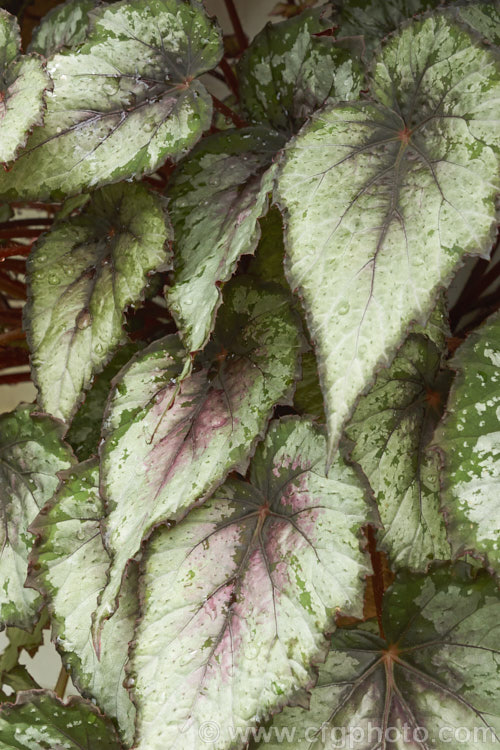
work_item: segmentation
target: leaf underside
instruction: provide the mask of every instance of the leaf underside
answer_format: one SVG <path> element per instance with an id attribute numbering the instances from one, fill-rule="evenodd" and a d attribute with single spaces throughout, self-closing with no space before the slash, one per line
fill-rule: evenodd
<path id="1" fill-rule="evenodd" d="M 466 254 L 485 254 L 491 247 L 498 180 L 499 144 L 496 104 L 500 88 L 500 71 L 495 56 L 441 16 L 409 25 L 389 41 L 375 61 L 370 103 L 362 102 L 335 106 L 318 113 L 287 150 L 279 184 L 280 200 L 287 222 L 287 278 L 302 298 L 317 353 L 332 452 L 358 395 L 372 382 L 377 364 L 389 362 L 412 322 L 425 323 L 434 306 L 439 287 L 446 285 Z"/>
<path id="2" fill-rule="evenodd" d="M 172 529 L 159 529 L 145 552 L 145 571 L 142 583 L 145 606 L 143 618 L 138 627 L 131 665 L 138 716 L 136 747 L 140 750 L 157 750 L 179 746 L 197 748 L 205 725 L 216 722 L 221 731 L 211 746 L 216 750 L 233 747 L 230 729 L 253 726 L 257 716 L 262 717 L 284 705 L 299 690 L 312 684 L 311 660 L 323 656 L 326 643 L 322 631 L 332 627 L 336 610 L 359 611 L 363 585 L 362 579 L 367 570 L 359 545 L 358 533 L 368 514 L 362 490 L 352 469 L 339 458 L 325 477 L 326 440 L 323 433 L 310 422 L 293 419 L 272 423 L 264 442 L 258 447 L 250 468 L 250 482 L 230 478 L 205 504 Z"/>
<path id="3" fill-rule="evenodd" d="M 287 400 L 296 372 L 301 338 L 295 317 L 289 307 L 287 297 L 280 288 L 262 286 L 241 278 L 227 289 L 224 304 L 219 312 L 218 326 L 206 354 L 208 364 L 177 383 L 186 356 L 176 336 L 169 336 L 157 342 L 143 352 L 122 372 L 110 399 L 105 427 L 105 442 L 101 449 L 101 488 L 107 504 L 108 515 L 104 523 L 106 543 L 112 556 L 109 583 L 103 594 L 96 618 L 97 625 L 115 609 L 114 602 L 127 561 L 138 552 L 141 542 L 158 523 L 182 517 L 195 502 L 200 502 L 212 492 L 232 469 L 244 469 L 259 435 L 263 433 L 274 404 Z"/>
<path id="4" fill-rule="evenodd" d="M 217 64 L 221 54 L 220 36 L 198 3 L 186 3 L 181 0 L 157 0 L 151 3 L 140 0 L 121 1 L 95 9 L 92 28 L 83 47 L 57 54 L 49 59 L 47 67 L 55 87 L 47 97 L 47 109 L 43 128 L 37 128 L 10 171 L 0 175 L 0 193 L 10 199 L 57 199 L 94 187 L 154 171 L 167 158 L 178 158 L 193 146 L 210 123 L 212 110 L 211 98 L 197 77 Z"/>
<path id="5" fill-rule="evenodd" d="M 29 302 L 25 311 L 26 328 L 40 404 L 46 411 L 64 420 L 72 416 L 96 372 L 100 371 L 123 339 L 123 314 L 128 305 L 139 302 L 147 283 L 148 272 L 167 266 L 169 259 L 166 247 L 170 232 L 161 199 L 143 186 L 122 183 L 95 191 L 81 214 L 55 222 L 51 231 L 43 236 L 36 246 L 28 261 Z"/>
<path id="6" fill-rule="evenodd" d="M 479 554 L 496 573 L 500 575 L 500 403 L 500 316 L 496 313 L 483 327 L 469 335 L 451 364 L 459 372 L 450 395 L 445 419 L 436 436 L 436 443 L 444 455 L 444 481 L 443 508 L 446 518 L 449 537 L 454 555 L 461 555 L 468 551 Z"/>
<path id="7" fill-rule="evenodd" d="M 385 596 L 383 618 L 387 641 L 367 630 L 338 630 L 332 639 L 331 649 L 311 697 L 310 710 L 285 708 L 270 727 L 271 740 L 261 745 L 272 750 L 282 746 L 277 739 L 283 727 L 296 727 L 294 750 L 326 750 L 344 741 L 360 750 L 387 749 L 394 747 L 445 749 L 462 744 L 482 750 L 494 750 L 500 740 L 500 674 L 499 669 L 500 603 L 494 582 L 483 572 L 474 578 L 470 567 L 463 564 L 451 570 L 447 567 L 437 570 L 427 577 L 402 573 Z M 399 743 L 395 738 L 399 731 Z"/>

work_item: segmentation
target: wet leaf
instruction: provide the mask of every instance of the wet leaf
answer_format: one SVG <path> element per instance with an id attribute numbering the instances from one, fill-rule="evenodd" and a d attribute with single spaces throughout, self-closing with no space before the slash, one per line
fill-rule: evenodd
<path id="1" fill-rule="evenodd" d="M 10 199 L 56 199 L 108 183 L 152 172 L 168 158 L 178 158 L 191 148 L 210 125 L 212 109 L 210 96 L 197 77 L 216 65 L 221 55 L 221 37 L 198 3 L 179 0 L 156 0 L 152 3 L 141 0 L 122 1 L 98 7 L 93 16 L 92 29 L 82 47 L 57 54 L 50 58 L 47 66 L 55 87 L 48 98 L 44 127 L 36 129 L 16 163 L 8 173 L 0 174 L 0 193 Z"/>
<path id="2" fill-rule="evenodd" d="M 35 27 L 29 47 L 30 51 L 36 52 L 46 57 L 50 57 L 65 48 L 71 48 L 77 46 L 85 41 L 90 22 L 89 12 L 97 6 L 97 0 L 67 0 L 49 11 L 43 18 L 39 26 Z"/>
<path id="3" fill-rule="evenodd" d="M 133 739 L 135 709 L 123 684 L 125 677 L 125 666 L 128 656 L 128 643 L 132 640 L 138 607 L 137 594 L 137 575 L 131 575 L 123 584 L 119 608 L 115 616 L 105 623 L 101 636 L 101 650 L 100 661 L 96 656 L 90 635 L 92 616 L 98 596 L 105 585 L 109 559 L 101 538 L 100 525 L 104 512 L 98 489 L 98 461 L 87 461 L 65 474 L 63 485 L 30 527 L 38 537 L 32 553 L 29 583 L 47 598 L 52 624 L 52 636 L 75 685 L 86 697 L 94 699 L 98 705 L 108 716 L 116 718 L 125 743 L 131 744 Z"/>
<path id="4" fill-rule="evenodd" d="M 240 130 L 225 131 L 205 139 L 180 167 L 169 187 L 169 208 L 175 236 L 174 283 L 167 293 L 167 302 L 181 332 L 186 348 L 190 351 L 196 351 L 203 348 L 214 326 L 216 312 L 221 300 L 220 286 L 232 276 L 241 255 L 253 253 L 260 238 L 259 218 L 267 212 L 269 200 L 273 187 L 276 168 L 271 163 L 284 142 L 282 135 L 264 128 L 247 128 Z"/>
<path id="5" fill-rule="evenodd" d="M 147 281 L 148 273 L 170 262 L 166 244 L 170 237 L 170 229 L 161 199 L 143 186 L 124 183 L 95 191 L 81 214 L 56 222 L 49 233 L 45 234 L 38 243 L 28 262 L 29 302 L 25 311 L 26 327 L 41 407 L 61 419 L 70 419 L 91 383 L 93 375 L 101 369 L 124 338 L 122 326 L 124 309 L 142 298 Z"/>
<path id="6" fill-rule="evenodd" d="M 500 317 L 497 313 L 480 329 L 470 334 L 455 356 L 452 365 L 457 371 L 456 380 L 452 388 L 444 422 L 436 435 L 436 442 L 444 454 L 444 476 L 443 508 L 446 518 L 449 538 L 455 555 L 461 555 L 468 551 L 479 554 L 496 573 L 500 575 L 500 507 L 498 502 L 500 493 Z"/>
<path id="7" fill-rule="evenodd" d="M 220 734 L 213 737 L 213 749 L 234 747 L 232 731 L 246 727 L 287 703 L 300 689 L 314 684 L 311 660 L 324 654 L 327 644 L 322 631 L 332 628 L 336 610 L 360 613 L 366 564 L 360 550 L 359 531 L 369 512 L 354 472 L 339 457 L 325 477 L 326 441 L 323 432 L 307 420 L 292 419 L 272 423 L 265 441 L 258 447 L 250 469 L 250 482 L 230 478 L 202 507 L 194 510 L 176 528 L 159 530 L 145 552 L 144 595 L 144 616 L 138 627 L 130 672 L 135 680 L 134 697 L 138 707 L 137 749 L 159 750 L 179 744 L 197 748 L 208 727 L 218 727 Z"/>
<path id="8" fill-rule="evenodd" d="M 339 105 L 318 112 L 288 149 L 279 183 L 280 200 L 288 226 L 286 237 L 289 281 L 302 297 L 318 359 L 332 452 L 359 394 L 371 384 L 377 365 L 389 363 L 411 323 L 426 324 L 441 286 L 446 286 L 466 255 L 486 253 L 491 247 L 494 227 L 500 144 L 495 103 L 500 91 L 500 68 L 496 57 L 443 17 L 435 17 L 409 25 L 397 36 L 392 37 L 375 61 L 370 101 Z"/>
<path id="9" fill-rule="evenodd" d="M 28 527 L 45 503 L 51 498 L 59 483 L 57 472 L 69 468 L 73 461 L 69 448 L 62 441 L 62 425 L 46 416 L 32 414 L 34 407 L 22 406 L 13 412 L 0 416 L 0 578 L 0 624 L 25 628 L 29 628 L 36 622 L 36 615 L 41 603 L 40 597 L 33 591 L 24 587 L 28 564 L 28 556 L 33 543 L 33 537 L 28 531 Z"/>
<path id="10" fill-rule="evenodd" d="M 256 37 L 241 59 L 238 68 L 242 104 L 252 122 L 259 124 L 264 123 L 288 134 L 296 132 L 314 110 L 331 101 L 357 99 L 362 81 L 362 75 L 357 63 L 352 60 L 347 50 L 335 44 L 331 37 L 318 37 L 313 35 L 331 26 L 324 8 L 308 10 L 298 16 L 277 24 L 268 24 Z"/>
<path id="11" fill-rule="evenodd" d="M 44 92 L 51 87 L 50 79 L 42 63 L 41 59 L 34 55 L 20 55 L 20 32 L 16 18 L 0 8 L 0 162 L 10 162 L 15 158 L 21 147 L 25 145 L 28 135 L 34 126 L 42 124 L 44 111 Z"/>
<path id="12" fill-rule="evenodd" d="M 311 697 L 310 710 L 286 708 L 268 729 L 270 740 L 261 746 L 274 750 L 282 746 L 278 739 L 285 727 L 295 727 L 294 750 L 319 750 L 350 745 L 358 750 L 392 747 L 445 750 L 451 746 L 493 750 L 500 739 L 500 688 L 498 656 L 500 601 L 495 584 L 483 571 L 474 577 L 472 568 L 464 564 L 453 569 L 440 568 L 427 577 L 402 573 L 385 596 L 383 618 L 385 639 L 367 630 L 338 630 L 333 637 L 330 652 Z"/>
<path id="13" fill-rule="evenodd" d="M 85 750 L 92 748 L 103 750 L 123 750 L 121 743 L 111 722 L 100 714 L 92 703 L 73 696 L 66 704 L 49 691 L 34 690 L 24 692 L 19 695 L 15 704 L 5 704 L 0 707 L 0 750 L 13 750 L 28 748 L 32 750 Z"/>
<path id="14" fill-rule="evenodd" d="M 142 541 L 160 523 L 181 518 L 190 507 L 208 497 L 233 468 L 244 471 L 259 435 L 264 431 L 274 404 L 287 401 L 296 372 L 301 339 L 296 319 L 289 306 L 287 297 L 279 287 L 260 285 L 240 278 L 227 291 L 224 305 L 220 308 L 216 332 L 206 352 L 205 366 L 201 370 L 197 362 L 191 375 L 178 382 L 184 366 L 185 354 L 177 337 L 169 336 L 155 343 L 135 358 L 122 372 L 110 399 L 101 454 L 101 487 L 107 503 L 108 515 L 104 524 L 105 539 L 112 557 L 108 585 L 103 594 L 96 618 L 96 628 L 115 608 L 114 602 L 128 560 L 138 553 Z"/>
<path id="15" fill-rule="evenodd" d="M 439 455 L 428 448 L 446 401 L 448 377 L 440 372 L 441 354 L 429 339 L 413 335 L 401 348 L 390 368 L 381 370 L 372 389 L 361 398 L 345 434 L 354 442 L 352 458 L 360 465 L 373 490 L 383 526 L 378 535 L 379 545 L 386 551 L 393 566 L 424 571 L 433 559 L 448 560 L 450 556 L 440 505 Z"/>

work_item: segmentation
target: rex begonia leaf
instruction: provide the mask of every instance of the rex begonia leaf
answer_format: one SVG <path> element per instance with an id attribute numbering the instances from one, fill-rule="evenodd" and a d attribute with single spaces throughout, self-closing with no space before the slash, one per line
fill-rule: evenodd
<path id="1" fill-rule="evenodd" d="M 20 693 L 15 704 L 7 703 L 0 706 L 0 750 L 65 750 L 124 750 L 112 722 L 100 714 L 93 704 L 78 697 L 71 697 L 67 703 L 60 701 L 51 691 L 33 690 Z"/>
<path id="2" fill-rule="evenodd" d="M 415 335 L 410 337 L 400 350 L 389 369 L 381 369 L 374 386 L 360 401 L 346 431 L 347 436 L 355 443 L 351 456 L 361 467 L 371 486 L 377 503 L 383 527 L 378 536 L 381 548 L 386 551 L 393 566 L 424 571 L 432 559 L 445 560 L 450 559 L 450 549 L 446 539 L 444 520 L 440 511 L 440 461 L 437 452 L 427 449 L 446 399 L 448 378 L 440 372 L 441 354 L 429 339 Z"/>
<path id="3" fill-rule="evenodd" d="M 0 581 L 0 626 L 8 625 L 27 628 L 34 624 L 37 610 L 41 602 L 40 597 L 33 591 L 24 587 L 28 566 L 28 558 L 34 539 L 28 531 L 28 527 L 44 505 L 52 496 L 59 483 L 57 473 L 70 467 L 74 460 L 70 450 L 62 440 L 63 426 L 47 416 L 32 414 L 33 407 L 20 406 L 14 412 L 0 415 Z"/>
<path id="4" fill-rule="evenodd" d="M 0 681 L 2 678 L 1 672 L 8 672 L 14 668 L 18 663 L 20 654 L 25 651 L 32 657 L 44 643 L 44 629 L 48 627 L 48 613 L 45 607 L 41 613 L 37 623 L 32 629 L 28 630 L 15 627 L 7 627 L 5 632 L 8 642 L 0 656 Z"/>
<path id="5" fill-rule="evenodd" d="M 112 381 L 121 369 L 129 362 L 132 356 L 142 347 L 136 343 L 128 343 L 120 348 L 103 370 L 95 377 L 91 388 L 86 395 L 85 400 L 75 415 L 65 438 L 72 447 L 79 461 L 84 461 L 97 454 L 101 433 L 101 427 L 106 404 Z"/>
<path id="6" fill-rule="evenodd" d="M 77 46 L 85 41 L 90 21 L 89 12 L 94 9 L 97 4 L 97 0 L 65 0 L 67 1 L 57 5 L 44 16 L 39 26 L 34 29 L 28 50 L 39 53 L 47 58 L 67 47 L 69 48 Z"/>
<path id="7" fill-rule="evenodd" d="M 251 465 L 249 482 L 231 477 L 207 502 L 172 529 L 159 529 L 144 554 L 145 571 L 142 581 L 143 617 L 137 628 L 130 669 L 138 712 L 136 749 L 143 750 L 183 747 L 201 748 L 204 739 L 216 750 L 235 747 L 233 731 L 249 726 L 287 703 L 299 690 L 315 683 L 310 660 L 324 656 L 327 645 L 323 631 L 332 628 L 334 615 L 339 610 L 360 614 L 366 569 L 358 535 L 369 514 L 362 489 L 353 470 L 339 457 L 325 476 L 326 444 L 325 434 L 310 421 L 295 418 L 272 423 L 264 442 L 259 445 Z"/>
<path id="8" fill-rule="evenodd" d="M 48 59 L 47 68 L 54 84 L 54 90 L 48 95 L 44 126 L 36 129 L 10 171 L 0 175 L 0 194 L 10 199 L 56 199 L 111 182 L 152 172 L 168 158 L 178 158 L 194 145 L 211 121 L 212 105 L 210 96 L 197 77 L 217 64 L 221 55 L 220 33 L 212 24 L 199 3 L 180 0 L 122 0 L 99 8 L 92 15 L 92 27 L 84 44 L 77 49 L 59 53 Z"/>
<path id="9" fill-rule="evenodd" d="M 98 461 L 88 461 L 75 467 L 64 475 L 60 489 L 35 520 L 30 529 L 38 538 L 31 554 L 29 584 L 39 590 L 47 599 L 51 620 L 53 638 L 74 683 L 86 697 L 93 698 L 107 715 L 116 719 L 125 742 L 131 744 L 133 739 L 135 709 L 123 684 L 129 644 L 133 636 L 138 607 L 137 594 L 137 576 L 128 576 L 122 588 L 119 608 L 115 616 L 106 622 L 101 633 L 101 653 L 98 661 L 90 634 L 93 614 L 98 596 L 106 583 L 109 556 L 104 547 L 100 531 L 100 521 L 104 514 L 98 487 Z"/>
<path id="10" fill-rule="evenodd" d="M 44 107 L 44 92 L 51 86 L 49 77 L 40 58 L 35 55 L 20 55 L 20 32 L 16 18 L 0 8 L 0 162 L 9 162 L 13 160 L 20 149 L 26 142 L 29 133 L 34 126 L 42 124 Z"/>
<path id="11" fill-rule="evenodd" d="M 469 551 L 480 555 L 495 572 L 500 576 L 500 326 L 500 316 L 498 312 L 478 330 L 470 334 L 455 356 L 452 365 L 458 372 L 451 391 L 445 418 L 436 435 L 436 442 L 444 455 L 443 504 L 452 550 L 456 556 Z"/>
<path id="12" fill-rule="evenodd" d="M 260 124 L 265 123 L 278 130 L 289 134 L 297 131 L 311 113 L 329 101 L 343 101 L 357 98 L 362 84 L 362 74 L 358 65 L 351 57 L 347 49 L 336 45 L 331 37 L 318 37 L 314 35 L 323 31 L 331 26 L 324 8 L 306 11 L 298 16 L 277 24 L 269 24 L 258 34 L 242 57 L 238 65 L 241 102 L 251 121 Z"/>
<path id="13" fill-rule="evenodd" d="M 204 140 L 179 168 L 169 187 L 169 210 L 175 236 L 174 283 L 167 293 L 167 302 L 181 332 L 186 347 L 190 352 L 202 349 L 210 335 L 221 298 L 220 285 L 231 277 L 241 254 L 253 254 L 260 237 L 259 218 L 267 212 L 270 194 L 273 190 L 276 167 L 271 165 L 277 152 L 284 144 L 283 136 L 264 128 L 246 128 L 241 130 L 223 131 Z"/>
<path id="14" fill-rule="evenodd" d="M 142 185 L 123 183 L 95 191 L 81 214 L 55 222 L 51 230 L 40 239 L 28 261 L 29 302 L 25 310 L 25 322 L 40 402 L 45 411 L 65 420 L 71 417 L 95 373 L 100 370 L 123 339 L 123 315 L 126 307 L 140 300 L 147 282 L 148 273 L 168 263 L 167 243 L 170 238 L 170 229 L 161 198 Z"/>
<path id="15" fill-rule="evenodd" d="M 366 630 L 339 630 L 334 634 L 326 663 L 320 667 L 318 683 L 312 692 L 309 712 L 299 708 L 286 708 L 267 729 L 268 742 L 262 737 L 262 748 L 278 750 L 285 730 L 293 731 L 293 750 L 325 750 L 336 747 L 350 747 L 362 750 L 397 748 L 415 750 L 446 750 L 451 747 L 475 748 L 479 750 L 494 750 L 500 740 L 500 668 L 499 664 L 500 598 L 493 580 L 483 571 L 474 577 L 472 568 L 462 563 L 454 569 L 442 568 L 427 576 L 402 573 L 385 596 L 383 611 L 384 639 Z"/>
<path id="16" fill-rule="evenodd" d="M 360 393 L 372 382 L 377 366 L 389 362 L 411 323 L 425 323 L 435 303 L 438 290 L 446 285 L 467 254 L 486 254 L 492 245 L 495 217 L 495 198 L 499 185 L 500 137 L 497 102 L 500 97 L 500 65 L 496 56 L 442 16 L 408 24 L 398 35 L 392 37 L 375 60 L 370 101 L 335 105 L 317 113 L 286 151 L 279 187 L 281 205 L 286 217 L 287 274 L 292 288 L 297 289 L 305 307 L 311 336 L 315 341 L 332 451 Z"/>
<path id="17" fill-rule="evenodd" d="M 113 612 L 122 577 L 128 561 L 138 552 L 142 541 L 159 523 L 180 518 L 197 502 L 201 502 L 213 492 L 231 470 L 244 471 L 259 435 L 264 431 L 274 405 L 287 400 L 295 377 L 302 340 L 298 322 L 282 289 L 273 285 L 259 285 L 241 278 L 227 288 L 215 333 L 206 353 L 207 365 L 201 368 L 196 364 L 192 374 L 178 383 L 176 379 L 182 374 L 185 355 L 177 336 L 167 336 L 139 354 L 120 374 L 109 402 L 101 455 L 101 489 L 107 504 L 108 515 L 103 522 L 105 539 L 112 558 L 108 585 L 104 591 L 96 617 L 97 632 L 100 623 Z"/>
<path id="18" fill-rule="evenodd" d="M 481 36 L 486 41 L 494 45 L 500 45 L 500 9 L 498 4 L 492 3 L 472 2 L 474 3 L 465 3 L 456 7 L 452 7 L 450 11 L 456 18 L 469 26 Z"/>

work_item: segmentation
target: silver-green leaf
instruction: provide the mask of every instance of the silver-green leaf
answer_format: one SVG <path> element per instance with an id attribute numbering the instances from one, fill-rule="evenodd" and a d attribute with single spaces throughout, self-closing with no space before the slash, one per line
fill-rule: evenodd
<path id="1" fill-rule="evenodd" d="M 249 483 L 232 477 L 205 503 L 174 528 L 159 530 L 145 552 L 143 587 L 144 613 L 137 630 L 130 664 L 138 713 L 136 744 L 137 750 L 163 750 L 176 747 L 202 748 L 207 740 L 214 750 L 236 747 L 237 733 L 282 707 L 302 689 L 313 685 L 312 659 L 324 658 L 327 642 L 322 632 L 333 627 L 334 614 L 340 610 L 360 614 L 364 578 L 367 570 L 358 535 L 369 514 L 363 491 L 354 472 L 339 457 L 325 476 L 326 436 L 308 420 L 291 419 L 272 423 L 265 441 L 258 447 L 250 469 Z"/>
<path id="2" fill-rule="evenodd" d="M 136 555 L 144 538 L 161 522 L 180 519 L 196 502 L 203 502 L 222 482 L 230 470 L 244 471 L 257 440 L 265 428 L 274 405 L 288 400 L 298 365 L 298 356 L 302 340 L 297 320 L 290 308 L 287 296 L 280 287 L 260 285 L 241 277 L 226 290 L 224 305 L 220 309 L 214 338 L 207 349 L 205 367 L 197 362 L 191 375 L 177 382 L 184 369 L 185 353 L 176 336 L 169 336 L 157 342 L 136 357 L 121 373 L 110 398 L 101 453 L 101 488 L 107 504 L 108 515 L 103 523 L 106 543 L 112 557 L 108 582 L 95 617 L 97 636 L 100 624 L 115 610 L 115 601 L 128 560 Z"/>
<path id="3" fill-rule="evenodd" d="M 317 114 L 287 150 L 279 183 L 280 200 L 287 222 L 288 278 L 303 300 L 311 335 L 315 341 L 329 430 L 330 452 L 334 449 L 359 394 L 372 382 L 377 365 L 389 363 L 411 323 L 425 323 L 434 306 L 439 288 L 446 285 L 466 254 L 487 254 L 494 236 L 495 196 L 499 188 L 500 135 L 497 103 L 500 97 L 500 65 L 496 56 L 444 17 L 434 17 L 410 24 L 389 41 L 375 60 L 370 101 L 333 106 Z"/>
<path id="4" fill-rule="evenodd" d="M 44 126 L 36 129 L 16 162 L 8 173 L 0 174 L 0 194 L 11 199 L 57 199 L 94 187 L 154 171 L 168 158 L 177 159 L 193 146 L 211 122 L 212 104 L 208 93 L 197 77 L 217 65 L 221 55 L 221 37 L 199 3 L 180 0 L 122 0 L 99 8 L 93 14 L 92 29 L 81 47 L 54 55 L 46 64 L 55 87 L 48 97 Z"/>
<path id="5" fill-rule="evenodd" d="M 142 185 L 122 184 L 101 189 L 93 193 L 87 206 L 76 216 L 56 221 L 50 232 L 41 237 L 28 261 L 29 302 L 25 309 L 25 323 L 40 403 L 44 410 L 64 420 L 71 417 L 95 373 L 100 370 L 123 339 L 123 314 L 128 305 L 139 302 L 146 285 L 149 272 L 168 265 L 170 258 L 167 251 L 170 229 L 161 198 Z"/>
<path id="6" fill-rule="evenodd" d="M 167 292 L 167 302 L 181 332 L 186 347 L 190 352 L 202 349 L 210 335 L 221 298 L 220 285 L 230 278 L 241 255 L 253 253 L 259 241 L 260 233 L 258 219 L 267 212 L 270 194 L 273 190 L 276 167 L 271 164 L 277 152 L 284 144 L 283 136 L 264 128 L 247 128 L 237 131 L 225 131 L 205 139 L 180 167 L 169 187 L 169 209 L 175 235 L 174 284 Z"/>
<path id="7" fill-rule="evenodd" d="M 89 12 L 95 8 L 98 0 L 65 0 L 67 1 L 57 5 L 44 16 L 39 26 L 34 29 L 29 47 L 30 51 L 36 52 L 47 58 L 65 48 L 75 47 L 84 42 L 90 22 Z"/>
<path id="8" fill-rule="evenodd" d="M 390 368 L 381 370 L 372 389 L 362 397 L 345 431 L 354 444 L 352 457 L 360 466 L 368 479 L 377 503 L 383 528 L 378 534 L 380 546 L 386 551 L 393 566 L 425 571 L 432 559 L 445 560 L 450 559 L 450 550 L 440 509 L 440 490 L 439 457 L 436 452 L 428 449 L 436 425 L 440 417 L 446 397 L 447 378 L 440 373 L 441 354 L 429 339 L 413 335 L 401 348 Z"/>
<path id="9" fill-rule="evenodd" d="M 34 539 L 27 529 L 46 502 L 51 498 L 59 483 L 57 473 L 70 467 L 74 460 L 69 448 L 62 440 L 63 429 L 61 424 L 47 417 L 33 413 L 33 407 L 21 406 L 15 412 L 0 415 L 0 581 L 0 626 L 10 625 L 27 628 L 34 624 L 37 610 L 42 602 L 37 593 L 24 587 L 28 566 L 28 558 Z"/>
<path id="10" fill-rule="evenodd" d="M 444 422 L 436 435 L 436 443 L 444 455 L 443 494 L 443 506 L 453 553 L 457 556 L 469 551 L 479 555 L 500 576 L 500 324 L 500 315 L 496 314 L 480 329 L 470 334 L 455 356 L 452 365 L 458 372 L 451 393 Z"/>
<path id="11" fill-rule="evenodd" d="M 138 607 L 137 594 L 137 576 L 133 574 L 127 578 L 122 589 L 119 609 L 115 616 L 105 623 L 101 636 L 101 659 L 97 659 L 90 634 L 93 614 L 99 594 L 106 584 L 106 573 L 109 566 L 109 557 L 104 547 L 100 531 L 100 524 L 104 511 L 98 488 L 98 461 L 87 461 L 63 475 L 63 483 L 56 494 L 34 521 L 29 529 L 38 537 L 31 556 L 31 571 L 28 582 L 47 599 L 51 620 L 53 638 L 74 683 L 85 697 L 94 699 L 106 715 L 116 719 L 124 741 L 130 745 L 133 739 L 135 710 L 124 685 L 125 667 L 128 657 L 128 644 L 132 640 Z"/>
<path id="12" fill-rule="evenodd" d="M 16 18 L 0 8 L 0 162 L 11 162 L 25 144 L 29 133 L 34 126 L 42 124 L 44 111 L 44 94 L 51 86 L 50 79 L 40 58 L 35 55 L 20 55 L 20 32 Z"/>
<path id="13" fill-rule="evenodd" d="M 374 634 L 371 629 L 339 630 L 334 634 L 326 663 L 320 669 L 318 682 L 312 693 L 309 710 L 287 708 L 265 729 L 266 737 L 259 746 L 268 750 L 277 750 L 283 746 L 280 741 L 287 729 L 293 732 L 293 750 L 329 750 L 335 747 L 352 747 L 358 750 L 385 750 L 389 748 L 420 750 L 467 747 L 479 750 L 495 750 L 500 742 L 500 669 L 499 664 L 500 600 L 495 582 L 483 570 L 475 576 L 472 568 L 463 564 L 453 568 L 444 567 L 427 576 L 402 573 L 384 598 L 383 615 L 384 638 Z"/>

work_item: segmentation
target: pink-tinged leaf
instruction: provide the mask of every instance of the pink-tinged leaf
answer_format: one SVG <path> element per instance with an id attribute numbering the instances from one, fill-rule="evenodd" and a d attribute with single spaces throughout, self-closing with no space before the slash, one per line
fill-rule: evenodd
<path id="1" fill-rule="evenodd" d="M 128 560 L 138 553 L 142 541 L 160 523 L 181 518 L 193 504 L 207 498 L 234 468 L 244 471 L 258 437 L 265 428 L 274 404 L 287 400 L 295 377 L 302 339 L 295 316 L 290 308 L 286 294 L 278 287 L 257 285 L 247 280 L 239 280 L 227 290 L 216 331 L 199 368 L 196 361 L 192 375 L 177 383 L 186 357 L 177 337 L 169 336 L 155 343 L 133 360 L 116 383 L 105 424 L 105 440 L 101 453 L 101 488 L 108 505 L 108 515 L 104 524 L 105 540 L 112 559 L 108 582 L 95 617 L 97 628 L 115 610 L 115 601 Z"/>
<path id="2" fill-rule="evenodd" d="M 232 748 L 235 735 L 281 707 L 314 682 L 311 660 L 324 658 L 327 643 L 323 631 L 333 630 L 333 617 L 338 610 L 358 615 L 362 607 L 363 578 L 367 570 L 357 533 L 371 514 L 354 471 L 339 458 L 325 476 L 326 442 L 323 431 L 310 421 L 294 419 L 273 422 L 265 441 L 258 448 L 250 469 L 250 482 L 231 478 L 207 502 L 172 529 L 159 529 L 146 550 L 142 582 L 143 618 L 138 627 L 131 665 L 138 716 L 136 750 L 166 750 L 171 748 L 200 747 L 199 742 L 211 730 L 212 749 Z"/>

